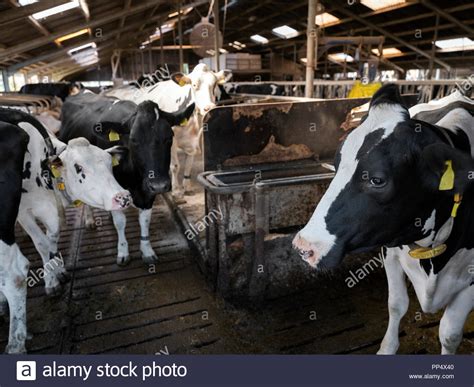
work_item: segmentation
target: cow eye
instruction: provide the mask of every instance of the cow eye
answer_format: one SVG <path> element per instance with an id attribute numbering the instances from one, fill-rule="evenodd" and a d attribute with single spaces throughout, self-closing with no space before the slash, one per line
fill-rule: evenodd
<path id="1" fill-rule="evenodd" d="M 382 178 L 378 177 L 373 177 L 370 179 L 370 183 L 373 187 L 380 188 L 384 187 L 386 185 L 386 181 Z"/>

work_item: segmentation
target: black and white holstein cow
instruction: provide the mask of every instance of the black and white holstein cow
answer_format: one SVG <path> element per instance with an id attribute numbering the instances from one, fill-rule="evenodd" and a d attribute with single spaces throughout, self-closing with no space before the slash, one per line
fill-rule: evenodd
<path id="1" fill-rule="evenodd" d="M 210 110 L 216 106 L 216 90 L 219 84 L 223 84 L 231 78 L 232 74 L 229 70 L 222 70 L 218 72 L 212 72 L 206 64 L 198 64 L 188 76 L 182 73 L 171 74 L 172 80 L 159 82 L 152 86 L 138 89 L 134 88 L 121 88 L 115 91 L 108 92 L 107 94 L 124 100 L 129 100 L 138 103 L 149 100 L 158 104 L 163 111 L 170 112 L 180 111 L 194 103 L 196 107 L 194 114 L 186 121 L 173 127 L 174 136 L 171 165 L 173 188 L 173 196 L 182 197 L 184 193 L 190 191 L 190 177 L 195 155 L 200 151 L 200 142 L 203 130 L 203 117 Z M 178 148 L 185 152 L 184 173 L 183 183 L 178 180 L 178 176 L 180 168 L 178 156 Z"/>
<path id="2" fill-rule="evenodd" d="M 127 208 L 131 202 L 131 195 L 120 186 L 114 178 L 112 171 L 112 159 L 115 149 L 108 152 L 90 144 L 85 138 L 78 138 L 66 144 L 50 136 L 42 124 L 33 117 L 21 111 L 9 109 L 0 109 L 0 121 L 8 122 L 22 128 L 29 139 L 28 146 L 24 161 L 22 193 L 18 217 L 18 222 L 31 238 L 43 262 L 45 289 L 48 295 L 60 293 L 61 285 L 68 277 L 58 250 L 58 242 L 64 209 L 67 205 L 83 203 L 103 210 L 114 211 Z M 46 233 L 41 229 L 39 222 L 45 227 Z"/>
<path id="3" fill-rule="evenodd" d="M 444 313 L 440 323 L 439 333 L 443 354 L 454 354 L 461 341 L 464 324 L 473 307 L 474 297 L 473 275 L 474 243 L 474 102 L 458 93 L 432 104 L 416 106 L 411 110 L 415 118 L 410 118 L 409 112 L 403 105 L 396 85 L 385 85 L 372 98 L 368 114 L 361 124 L 349 134 L 342 144 L 335 160 L 336 175 L 308 223 L 295 237 L 293 245 L 311 266 L 333 267 L 339 264 L 347 253 L 382 247 L 386 248 L 385 263 L 389 292 L 389 324 L 378 354 L 395 354 L 399 346 L 399 325 L 408 308 L 409 301 L 405 279 L 407 275 L 413 285 L 422 309 L 425 313 L 433 313 L 444 308 Z M 423 121 L 415 119 L 423 116 Z"/>
<path id="4" fill-rule="evenodd" d="M 130 101 L 122 101 L 88 92 L 82 92 L 77 95 L 69 97 L 63 106 L 62 115 L 62 125 L 59 138 L 66 141 L 79 137 L 85 137 L 92 143 L 103 149 L 111 147 L 121 154 L 117 156 L 113 172 L 118 182 L 131 192 L 134 206 L 139 209 L 139 220 L 141 231 L 140 248 L 143 260 L 150 264 L 157 261 L 157 257 L 151 246 L 149 232 L 153 204 L 157 194 L 168 192 L 171 188 L 171 181 L 169 175 L 173 134 L 172 127 L 189 118 L 194 109 L 194 103 L 178 113 L 167 113 L 161 110 L 155 102 L 145 101 L 137 105 Z M 121 210 L 112 212 L 114 224 L 118 233 L 118 250 L 117 261 L 118 265 L 125 265 L 130 261 L 128 245 L 125 234 L 126 216 Z"/>
<path id="5" fill-rule="evenodd" d="M 58 97 L 63 101 L 70 95 L 76 94 L 81 90 L 81 85 L 76 83 L 66 82 L 61 82 L 57 83 L 38 83 L 26 84 L 20 88 L 19 93 L 24 94 Z"/>
<path id="6" fill-rule="evenodd" d="M 8 345 L 6 349 L 6 353 L 24 353 L 27 333 L 26 324 L 26 314 L 27 278 L 29 267 L 29 262 L 23 255 L 15 241 L 15 225 L 20 205 L 22 186 L 22 176 L 25 154 L 27 149 L 28 137 L 26 133 L 16 125 L 0 120 L 0 316 L 6 312 L 4 302 L 8 303 L 10 311 L 10 321 Z"/>

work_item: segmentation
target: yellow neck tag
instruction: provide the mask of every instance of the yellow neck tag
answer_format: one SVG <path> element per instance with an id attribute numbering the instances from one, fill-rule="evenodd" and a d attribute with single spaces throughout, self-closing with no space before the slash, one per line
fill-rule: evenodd
<path id="1" fill-rule="evenodd" d="M 409 251 L 409 255 L 413 258 L 418 259 L 429 259 L 434 258 L 444 253 L 447 249 L 447 245 L 445 244 L 441 244 L 441 245 L 431 248 L 422 247 L 422 248 L 413 249 Z"/>
<path id="2" fill-rule="evenodd" d="M 119 165 L 120 164 L 119 157 L 117 155 L 113 155 L 112 158 L 112 166 L 114 167 Z"/>
<path id="3" fill-rule="evenodd" d="M 114 141 L 119 141 L 120 139 L 120 134 L 113 130 L 112 129 L 109 133 L 109 141 L 116 142 Z"/>
<path id="4" fill-rule="evenodd" d="M 73 202 L 73 206 L 75 207 L 79 207 L 83 205 L 83 204 L 80 200 L 76 200 Z"/>
<path id="5" fill-rule="evenodd" d="M 184 126 L 188 124 L 188 120 L 186 119 L 184 119 L 184 120 L 180 122 L 180 126 Z"/>
<path id="6" fill-rule="evenodd" d="M 59 182 L 57 185 L 58 190 L 63 191 L 65 190 L 65 184 L 63 182 Z"/>
<path id="7" fill-rule="evenodd" d="M 61 176 L 61 172 L 60 171 L 55 165 L 51 165 L 51 171 L 53 175 L 54 178 L 59 178 Z"/>
<path id="8" fill-rule="evenodd" d="M 439 189 L 441 191 L 445 191 L 454 189 L 455 175 L 452 165 L 452 160 L 447 160 L 445 163 L 447 168 L 442 177 L 440 182 Z"/>

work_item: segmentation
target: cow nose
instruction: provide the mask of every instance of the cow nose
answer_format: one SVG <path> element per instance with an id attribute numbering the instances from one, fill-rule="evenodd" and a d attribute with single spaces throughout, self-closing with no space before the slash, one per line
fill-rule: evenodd
<path id="1" fill-rule="evenodd" d="M 319 263 L 320 259 L 315 248 L 313 244 L 309 242 L 305 239 L 298 233 L 295 237 L 292 243 L 293 244 L 293 248 L 297 250 L 304 261 L 308 263 L 311 267 L 315 268 Z"/>
<path id="2" fill-rule="evenodd" d="M 130 206 L 132 202 L 132 198 L 130 193 L 128 192 L 121 192 L 116 195 L 113 199 L 114 208 L 126 209 Z"/>
<path id="3" fill-rule="evenodd" d="M 158 193 L 162 193 L 169 192 L 171 189 L 171 181 L 168 179 L 164 180 L 154 181 L 149 181 L 148 183 L 148 187 L 151 192 L 156 194 Z"/>

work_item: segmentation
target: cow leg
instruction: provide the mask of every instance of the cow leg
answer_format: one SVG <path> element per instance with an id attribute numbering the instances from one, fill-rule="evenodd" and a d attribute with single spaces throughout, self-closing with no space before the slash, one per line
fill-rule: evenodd
<path id="1" fill-rule="evenodd" d="M 440 322 L 439 333 L 440 340 L 442 347 L 441 354 L 455 354 L 458 347 L 461 342 L 463 334 L 463 328 L 466 320 L 474 305 L 474 286 L 469 286 L 458 293 L 448 306 L 447 306 Z"/>
<path id="2" fill-rule="evenodd" d="M 187 194 L 191 193 L 191 176 L 192 168 L 194 161 L 194 154 L 186 154 L 185 156 L 184 177 L 183 183 L 184 193 Z"/>
<path id="3" fill-rule="evenodd" d="M 171 163 L 170 170 L 171 168 L 172 190 L 172 195 L 177 201 L 182 200 L 184 193 L 182 186 L 180 184 L 178 176 L 179 176 L 180 165 L 179 162 L 178 151 L 176 141 L 174 141 L 171 150 Z"/>
<path id="4" fill-rule="evenodd" d="M 0 278 L 0 291 L 7 300 L 9 305 L 10 315 L 9 340 L 5 352 L 11 354 L 19 354 L 26 353 L 25 342 L 27 337 L 26 320 L 27 277 L 29 268 L 29 262 L 23 255 L 16 244 L 12 246 L 0 246 L 0 257 L 9 257 L 2 263 L 0 259 L 0 271 L 2 275 Z M 5 255 L 3 250 L 7 250 Z"/>
<path id="5" fill-rule="evenodd" d="M 84 205 L 85 208 L 84 209 L 85 225 L 86 229 L 91 230 L 97 229 L 96 228 L 95 220 L 93 215 L 93 211 L 91 207 L 87 205 Z"/>
<path id="6" fill-rule="evenodd" d="M 139 220 L 141 232 L 140 245 L 140 249 L 142 254 L 142 258 L 145 263 L 149 264 L 153 264 L 157 262 L 158 258 L 151 246 L 149 234 L 150 222 L 151 221 L 152 209 L 139 209 Z"/>
<path id="7" fill-rule="evenodd" d="M 35 217 L 29 212 L 19 212 L 18 220 L 24 230 L 25 230 L 32 240 L 43 261 L 44 274 L 45 290 L 47 295 L 51 296 L 60 294 L 61 290 L 61 285 L 59 280 L 56 275 L 56 271 L 54 267 L 59 265 L 55 259 L 51 264 L 51 258 L 52 258 L 58 255 L 57 250 L 57 246 L 51 246 L 50 241 L 36 222 Z M 50 219 L 59 219 L 53 213 Z M 52 247 L 56 250 L 57 251 L 52 251 Z"/>
<path id="8" fill-rule="evenodd" d="M 60 232 L 60 218 L 53 216 L 42 216 L 38 219 L 45 225 L 47 233 L 46 234 L 49 241 L 49 254 L 50 260 L 48 266 L 43 269 L 47 270 L 54 274 L 61 284 L 67 283 L 70 279 L 69 274 L 66 269 L 64 260 L 62 256 L 58 251 L 58 244 Z"/>
<path id="9" fill-rule="evenodd" d="M 7 315 L 8 309 L 8 302 L 6 298 L 3 294 L 4 293 L 0 292 L 0 316 L 3 316 Z"/>
<path id="10" fill-rule="evenodd" d="M 125 233 L 126 223 L 126 216 L 124 212 L 120 211 L 112 211 L 112 216 L 115 227 L 117 231 L 118 237 L 118 244 L 117 251 L 118 249 L 117 258 L 117 264 L 120 266 L 124 266 L 129 263 L 130 260 L 128 244 Z"/>
<path id="11" fill-rule="evenodd" d="M 389 249 L 386 257 L 384 266 L 387 275 L 389 296 L 388 298 L 389 322 L 387 330 L 383 339 L 379 350 L 376 354 L 394 354 L 397 352 L 399 345 L 399 328 L 401 320 L 408 310 L 409 300 L 406 283 L 406 277 L 402 267 L 399 261 L 399 257 L 393 250 Z"/>

